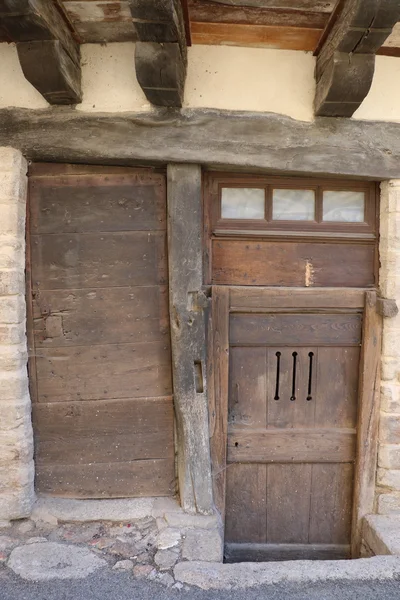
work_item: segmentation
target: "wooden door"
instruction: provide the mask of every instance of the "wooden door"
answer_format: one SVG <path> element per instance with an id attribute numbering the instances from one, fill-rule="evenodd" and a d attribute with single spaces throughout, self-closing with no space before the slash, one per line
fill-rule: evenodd
<path id="1" fill-rule="evenodd" d="M 371 364 L 370 381 L 366 386 L 365 376 L 360 382 L 360 354 L 363 349 L 363 365 L 368 357 L 362 346 L 365 294 L 364 290 L 310 290 L 213 287 L 213 390 L 211 412 L 212 448 L 216 501 L 225 518 L 225 557 L 227 561 L 342 558 L 350 557 L 355 527 L 360 521 L 360 509 L 354 510 L 355 494 L 359 504 L 366 492 L 357 460 L 357 435 L 366 426 L 359 400 L 365 387 L 373 389 L 378 375 L 377 347 Z M 379 337 L 379 324 L 375 333 L 374 344 Z M 363 447 L 359 434 L 358 445 Z"/>
<path id="2" fill-rule="evenodd" d="M 175 490 L 172 387 L 168 305 L 168 283 L 166 241 L 166 190 L 164 174 L 150 170 L 64 165 L 35 165 L 31 171 L 28 218 L 28 330 L 30 351 L 29 368 L 35 443 L 36 487 L 39 492 L 53 495 L 94 498 L 173 495 Z"/>

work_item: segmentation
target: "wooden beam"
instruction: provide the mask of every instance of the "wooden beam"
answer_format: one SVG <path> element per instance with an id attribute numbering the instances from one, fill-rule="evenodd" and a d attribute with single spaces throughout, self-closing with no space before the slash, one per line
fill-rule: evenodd
<path id="1" fill-rule="evenodd" d="M 330 13 L 334 8 L 337 0 L 213 0 L 215 3 L 226 4 L 237 6 L 243 6 L 274 9 L 281 9 L 304 10 L 314 12 L 323 12 Z"/>
<path id="2" fill-rule="evenodd" d="M 394 26 L 400 18 L 400 5 L 398 0 L 343 0 L 340 8 L 329 26 L 331 30 L 324 36 L 325 40 L 318 53 L 316 69 L 316 76 L 317 86 L 315 98 L 315 113 L 319 116 L 337 116 L 348 117 L 352 116 L 369 92 L 372 82 L 375 66 L 375 55 L 386 39 L 391 33 Z"/>
<path id="3" fill-rule="evenodd" d="M 148 100 L 156 106 L 171 107 L 181 107 L 183 102 L 184 89 L 187 67 L 187 56 L 186 35 L 183 10 L 180 0 L 130 0 L 130 8 L 138 39 L 135 51 L 135 61 L 137 78 Z"/>
<path id="4" fill-rule="evenodd" d="M 81 85 L 80 48 L 62 15 L 53 3 L 46 0 L 0 0 L 0 29 L 4 31 L 10 40 L 16 42 L 19 57 L 22 69 L 27 80 L 52 104 L 67 104 L 81 102 Z"/>
<path id="5" fill-rule="evenodd" d="M 219 110 L 196 109 L 142 113 L 85 113 L 66 108 L 54 108 L 39 110 L 13 108 L 0 110 L 0 145 L 17 147 L 30 159 L 37 161 L 116 165 L 183 163 L 196 163 L 220 168 L 289 175 L 342 176 L 379 180 L 400 178 L 400 124 L 381 121 L 372 122 L 342 119 L 317 118 L 312 122 L 302 122 L 280 115 Z"/>
<path id="6" fill-rule="evenodd" d="M 211 480 L 211 463 L 209 445 L 205 342 L 205 312 L 208 302 L 202 290 L 203 279 L 202 264 L 202 186 L 201 167 L 194 165 L 174 164 L 167 167 L 168 213 L 168 236 L 170 319 L 175 412 L 177 425 L 178 467 L 179 488 L 182 506 L 187 512 L 209 514 L 213 512 L 213 502 Z"/>

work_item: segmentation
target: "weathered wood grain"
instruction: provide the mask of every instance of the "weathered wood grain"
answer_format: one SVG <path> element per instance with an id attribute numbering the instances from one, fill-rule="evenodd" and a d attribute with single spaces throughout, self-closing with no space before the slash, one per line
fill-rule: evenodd
<path id="1" fill-rule="evenodd" d="M 260 8 L 282 9 L 303 10 L 314 12 L 325 12 L 330 13 L 333 9 L 335 5 L 335 0 L 276 0 L 212 0 L 215 2 L 222 4 L 228 4 L 238 6 L 250 6 Z"/>
<path id="2" fill-rule="evenodd" d="M 333 20 L 328 26 L 329 30 L 324 42 L 318 53 L 316 72 L 317 87 L 315 97 L 315 113 L 320 116 L 341 116 L 348 117 L 352 116 L 369 92 L 372 82 L 375 66 L 375 54 L 390 35 L 394 26 L 400 18 L 400 6 L 397 0 L 344 0 Z"/>
<path id="3" fill-rule="evenodd" d="M 375 244 L 355 243 L 318 243 L 287 241 L 278 242 L 249 240 L 236 238 L 231 240 L 218 238 L 212 240 L 212 283 L 218 284 L 278 286 L 321 287 L 325 286 L 352 287 L 371 287 L 375 285 Z"/>
<path id="4" fill-rule="evenodd" d="M 361 315 L 355 314 L 344 315 L 340 314 L 329 315 L 307 314 L 287 314 L 283 315 L 253 314 L 249 315 L 241 314 L 232 314 L 230 321 L 230 344 L 242 346 L 306 346 L 313 345 L 317 346 L 332 345 L 346 346 L 357 345 L 361 343 Z"/>
<path id="5" fill-rule="evenodd" d="M 109 463 L 58 465 L 38 465 L 36 469 L 36 486 L 41 493 L 56 496 L 79 498 L 113 498 L 157 496 L 170 496 L 176 493 L 174 470 L 174 461 L 170 459 L 154 459 L 115 463 Z"/>
<path id="6" fill-rule="evenodd" d="M 193 43 L 197 44 L 218 45 L 233 45 L 251 47 L 257 47 L 308 51 L 313 52 L 316 48 L 323 29 L 261 25 L 252 25 L 229 23 L 194 22 L 191 26 L 192 37 Z"/>
<path id="7" fill-rule="evenodd" d="M 206 365 L 205 310 L 208 302 L 202 291 L 203 278 L 202 267 L 202 230 L 203 226 L 201 206 L 201 168 L 196 165 L 169 165 L 167 170 L 168 226 L 168 245 L 170 296 L 170 316 L 174 394 L 178 436 L 178 470 L 182 505 L 187 511 L 206 514 L 212 512 L 213 506 L 208 428 Z"/>
<path id="8" fill-rule="evenodd" d="M 102 113 L 86 114 L 71 110 L 50 110 L 0 109 L 0 144 L 20 149 L 29 159 L 45 161 L 130 165 L 140 162 L 163 164 L 168 162 L 195 163 L 212 166 L 244 168 L 248 171 L 261 169 L 268 173 L 346 176 L 376 180 L 400 178 L 400 124 L 323 118 L 307 123 L 276 115 L 199 109 L 165 113 L 161 111 L 150 114 L 127 113 L 116 116 Z"/>
<path id="9" fill-rule="evenodd" d="M 230 426 L 228 440 L 228 463 L 341 463 L 354 461 L 356 439 L 355 430 L 346 431 L 342 430 L 295 429 L 277 430 L 271 429 L 258 431 L 254 429 L 250 432 L 242 428 Z M 289 402 L 288 407 L 292 406 Z"/>
<path id="10" fill-rule="evenodd" d="M 1 26 L 10 40 L 16 42 L 22 70 L 26 78 L 44 97 L 50 104 L 69 104 L 81 102 L 81 82 L 80 48 L 61 12 L 57 9 L 54 3 L 44 0 L 0 0 L 0 18 Z"/>
<path id="11" fill-rule="evenodd" d="M 321 544 L 266 544 L 244 543 L 229 543 L 225 545 L 224 557 L 226 563 L 249 562 L 259 562 L 295 560 L 341 560 L 350 558 L 350 545 Z"/>
<path id="12" fill-rule="evenodd" d="M 352 533 L 352 556 L 355 558 L 359 556 L 361 541 L 361 535 L 362 521 L 364 516 L 373 512 L 374 507 L 376 467 L 377 463 L 378 441 L 380 387 L 380 368 L 382 333 L 382 317 L 377 310 L 377 297 L 375 291 L 366 292 L 366 298 L 363 327 L 363 343 L 360 362 L 359 401 L 359 412 L 356 471 L 355 476 Z"/>
<path id="13" fill-rule="evenodd" d="M 352 309 L 363 309 L 365 301 L 365 289 L 359 289 L 318 288 L 308 289 L 277 288 L 247 287 L 230 287 L 230 302 L 233 312 L 246 312 L 246 309 L 257 309 L 257 311 L 272 309 L 313 309 L 317 308 L 322 309 L 339 309 L 343 308 Z"/>

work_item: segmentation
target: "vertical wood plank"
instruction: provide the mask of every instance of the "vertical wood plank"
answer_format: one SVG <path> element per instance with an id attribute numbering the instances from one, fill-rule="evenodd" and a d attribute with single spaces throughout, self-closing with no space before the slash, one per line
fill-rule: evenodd
<path id="1" fill-rule="evenodd" d="M 352 558 L 357 558 L 360 552 L 362 519 L 367 514 L 373 512 L 375 488 L 375 479 L 377 459 L 380 379 L 380 366 L 382 331 L 382 318 L 378 313 L 376 308 L 377 302 L 377 295 L 375 291 L 368 291 L 365 296 L 366 300 L 365 304 L 363 328 L 363 339 L 360 364 L 358 432 L 357 451 L 357 457 L 354 494 L 352 534 Z"/>
<path id="2" fill-rule="evenodd" d="M 225 543 L 266 543 L 267 515 L 266 507 L 267 471 L 267 464 L 229 464 L 226 473 L 226 492 L 229 502 L 226 509 L 225 528 Z"/>
<path id="3" fill-rule="evenodd" d="M 213 322 L 212 341 L 212 353 L 209 358 L 209 364 L 212 363 L 212 380 L 213 390 L 212 397 L 216 400 L 210 408 L 210 419 L 212 424 L 210 445 L 211 451 L 213 486 L 214 499 L 215 505 L 224 521 L 225 509 L 226 467 L 227 444 L 229 367 L 229 288 L 215 286 L 213 290 L 212 299 L 212 318 Z"/>
<path id="4" fill-rule="evenodd" d="M 201 193 L 201 168 L 195 165 L 170 164 L 167 170 L 169 280 L 170 286 L 169 293 L 174 395 L 177 429 L 178 461 L 178 474 L 181 500 L 183 508 L 189 512 L 207 514 L 212 513 L 213 509 L 206 378 L 206 353 L 205 310 L 208 301 L 202 290 L 203 280 L 202 253 L 202 235 L 203 227 Z"/>
<path id="5" fill-rule="evenodd" d="M 229 424 L 248 427 L 265 428 L 267 415 L 266 399 L 267 389 L 266 349 L 258 347 L 231 347 L 230 352 L 229 397 L 228 416 Z"/>

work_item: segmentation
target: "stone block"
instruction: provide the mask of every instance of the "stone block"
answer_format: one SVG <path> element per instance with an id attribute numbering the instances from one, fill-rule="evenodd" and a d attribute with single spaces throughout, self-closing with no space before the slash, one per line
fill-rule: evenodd
<path id="1" fill-rule="evenodd" d="M 166 549 L 167 550 L 158 550 L 154 557 L 154 561 L 161 571 L 168 570 L 175 566 L 179 558 L 179 553 L 175 551 Z"/>
<path id="2" fill-rule="evenodd" d="M 399 350 L 400 330 L 391 323 L 391 320 L 385 320 L 384 324 L 382 344 L 382 350 L 383 356 L 398 357 Z M 400 270 L 400 264 L 396 269 Z M 400 358 L 399 360 L 399 367 L 400 365 Z"/>
<path id="3" fill-rule="evenodd" d="M 396 444 L 400 444 L 400 415 L 384 413 L 382 411 L 380 418 L 380 424 L 379 439 L 381 443 Z"/>
<path id="4" fill-rule="evenodd" d="M 16 295 L 20 295 L 25 296 L 25 277 L 23 269 L 16 269 L 14 270 L 0 271 L 0 296 Z M 0 324 L 1 322 L 1 314 L 0 317 Z"/>
<path id="5" fill-rule="evenodd" d="M 0 171 L 4 172 L 8 171 L 17 172 L 21 172 L 26 175 L 27 169 L 27 163 L 20 151 L 14 148 L 10 147 L 0 147 Z"/>
<path id="6" fill-rule="evenodd" d="M 0 493 L 0 521 L 9 521 L 22 518 L 29 517 L 31 513 L 35 498 L 33 484 L 32 482 L 26 486 Z M 34 470 L 33 461 L 31 464 L 32 474 Z"/>
<path id="7" fill-rule="evenodd" d="M 9 201 L 6 203 L 2 199 L 1 193 L 0 196 L 0 236 L 6 235 L 15 237 L 17 239 L 23 239 L 25 231 L 26 211 L 25 203 L 19 202 Z M 1 172 L 0 174 L 0 180 L 1 178 Z"/>
<path id="8" fill-rule="evenodd" d="M 2 324 L 16 324 L 23 323 L 25 328 L 26 314 L 26 307 L 25 298 L 21 295 L 10 296 L 0 297 L 0 319 Z"/>
<path id="9" fill-rule="evenodd" d="M 0 398 L 2 402 L 7 401 L 14 400 L 18 402 L 29 394 L 27 369 L 25 367 L 18 370 L 0 373 Z"/>
<path id="10" fill-rule="evenodd" d="M 17 239 L 12 236 L 0 236 L 0 269 L 25 269 L 25 244 L 23 239 Z"/>
<path id="11" fill-rule="evenodd" d="M 20 324 L 16 325 L 8 324 L 4 324 L 4 325 L 0 323 L 0 346 L 26 343 L 25 325 Z"/>
<path id="12" fill-rule="evenodd" d="M 400 445 L 394 444 L 380 444 L 378 454 L 378 466 L 387 469 L 400 469 Z"/>
<path id="13" fill-rule="evenodd" d="M 5 494 L 16 491 L 20 488 L 26 487 L 33 483 L 34 477 L 34 471 L 33 460 L 24 462 L 20 461 L 19 465 L 9 465 L 6 467 L 0 465 L 0 495 L 4 493 Z"/>
<path id="14" fill-rule="evenodd" d="M 400 555 L 400 516 L 396 517 L 395 515 L 388 516 L 382 515 L 369 515 L 364 519 L 363 526 L 362 535 L 369 547 L 375 555 Z"/>
<path id="15" fill-rule="evenodd" d="M 159 517 L 164 517 L 166 513 L 172 513 L 174 512 L 183 513 L 181 506 L 175 498 L 166 497 L 154 498 L 154 503 L 152 511 L 152 516 L 156 518 Z"/>
<path id="16" fill-rule="evenodd" d="M 219 522 L 217 516 L 192 515 L 182 511 L 182 512 L 165 513 L 165 518 L 169 526 L 185 530 L 194 528 L 205 529 L 214 529 L 218 528 Z"/>
<path id="17" fill-rule="evenodd" d="M 1 450 L 0 455 L 0 469 L 3 467 L 8 467 L 11 469 L 16 464 L 28 462 L 33 459 L 33 443 L 32 430 L 30 422 L 26 422 L 16 429 L 5 431 L 0 430 L 0 446 Z M 0 480 L 0 490 L 2 483 Z"/>
<path id="18" fill-rule="evenodd" d="M 377 484 L 382 487 L 387 487 L 391 489 L 396 491 L 400 491 L 400 470 L 388 469 L 378 468 L 377 475 Z"/>
<path id="19" fill-rule="evenodd" d="M 161 531 L 158 536 L 157 541 L 157 548 L 160 550 L 164 550 L 175 547 L 179 546 L 181 539 L 181 534 L 179 529 L 170 528 L 166 528 Z"/>
<path id="20" fill-rule="evenodd" d="M 28 359 L 28 354 L 26 344 L 21 344 L 17 345 L 0 345 L 0 372 L 18 370 L 26 367 Z M 2 423 L 1 417 L 0 419 L 0 423 Z"/>
<path id="21" fill-rule="evenodd" d="M 377 510 L 378 514 L 400 514 L 400 492 L 391 492 L 389 493 L 382 493 L 378 494 L 377 499 Z"/>
<path id="22" fill-rule="evenodd" d="M 381 377 L 382 381 L 391 381 L 398 380 L 400 372 L 400 360 L 395 357 L 383 356 L 381 363 Z"/>
<path id="23" fill-rule="evenodd" d="M 0 167 L 0 203 L 7 203 L 5 202 L 13 203 L 20 199 L 22 200 L 24 195 L 26 192 L 26 184 L 24 180 L 21 176 L 21 172 L 20 168 L 15 171 L 5 171 Z"/>
<path id="24" fill-rule="evenodd" d="M 386 382 L 381 385 L 381 410 L 387 413 L 394 413 L 392 414 L 400 413 L 400 384 L 396 382 L 397 383 L 388 383 Z"/>
<path id="25" fill-rule="evenodd" d="M 215 530 L 194 530 L 188 530 L 183 541 L 182 552 L 182 558 L 191 561 L 221 562 L 223 559 L 223 547 L 222 538 L 219 532 Z"/>

